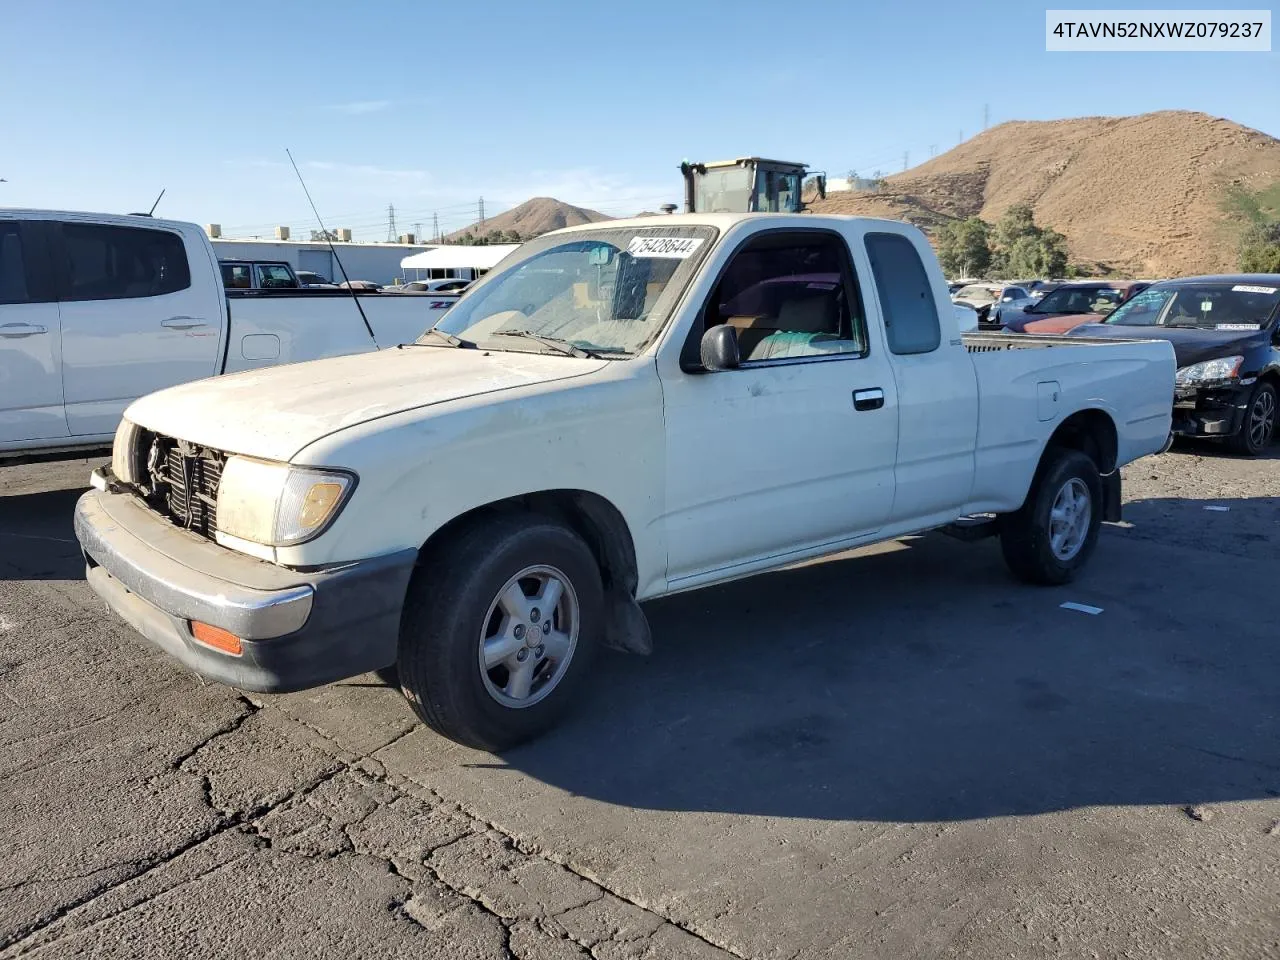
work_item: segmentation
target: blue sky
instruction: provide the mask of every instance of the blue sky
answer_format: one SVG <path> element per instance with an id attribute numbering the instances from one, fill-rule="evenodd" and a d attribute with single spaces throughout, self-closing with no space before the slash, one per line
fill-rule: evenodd
<path id="1" fill-rule="evenodd" d="M 480 195 L 490 215 L 534 195 L 550 195 L 619 216 L 680 199 L 679 161 L 756 154 L 799 160 L 833 173 L 901 170 L 904 151 L 914 165 L 980 131 L 986 104 L 992 121 L 1197 109 L 1280 136 L 1280 54 L 1045 53 L 1043 5 L 1001 2 L 979 7 L 942 0 L 922 3 L 604 2 L 312 2 L 3 0 L 0 7 L 0 205 L 126 211 L 148 208 L 161 187 L 168 188 L 157 215 L 222 224 L 229 234 L 266 235 L 277 222 L 304 229 L 315 224 L 283 151 L 290 146 L 330 227 L 349 226 L 364 240 L 385 237 L 387 204 L 394 203 L 402 233 L 438 214 L 442 230 L 474 221 Z"/>

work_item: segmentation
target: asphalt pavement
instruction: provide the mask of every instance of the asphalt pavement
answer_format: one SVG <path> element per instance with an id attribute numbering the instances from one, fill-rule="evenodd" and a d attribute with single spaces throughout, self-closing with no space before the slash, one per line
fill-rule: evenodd
<path id="1" fill-rule="evenodd" d="M 646 605 L 657 644 L 652 658 L 602 654 L 589 695 L 563 726 L 541 740 L 498 757 L 457 746 L 419 726 L 398 692 L 369 676 L 295 695 L 247 695 L 202 681 L 137 640 L 87 589 L 70 513 L 94 460 L 0 469 L 0 956 L 188 957 L 645 958 L 1280 957 L 1280 664 L 1274 622 L 1280 554 L 1280 456 L 1246 462 L 1204 447 L 1181 447 L 1126 468 L 1126 524 L 1107 526 L 1088 572 L 1068 588 L 1028 588 L 1008 577 L 993 541 L 965 544 L 932 534 Z"/>

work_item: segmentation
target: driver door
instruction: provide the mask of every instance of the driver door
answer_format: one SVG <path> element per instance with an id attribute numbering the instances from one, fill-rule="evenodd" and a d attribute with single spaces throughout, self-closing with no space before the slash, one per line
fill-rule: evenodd
<path id="1" fill-rule="evenodd" d="M 666 511 L 663 518 L 670 588 L 681 589 L 777 558 L 875 532 L 887 519 L 893 500 L 898 414 L 895 380 L 884 353 L 871 345 L 859 289 L 844 237 L 828 230 L 770 230 L 756 231 L 733 253 L 689 335 L 694 345 L 708 327 L 726 322 L 738 330 L 740 368 L 708 372 L 692 362 L 662 377 L 666 431 Z"/>

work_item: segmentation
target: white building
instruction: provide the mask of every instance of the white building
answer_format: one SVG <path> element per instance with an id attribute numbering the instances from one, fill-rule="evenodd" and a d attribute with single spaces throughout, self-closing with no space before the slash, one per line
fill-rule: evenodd
<path id="1" fill-rule="evenodd" d="M 462 245 L 454 244 L 436 247 L 404 257 L 399 263 L 402 273 L 407 280 L 453 277 L 476 279 L 521 245 L 517 244 Z"/>

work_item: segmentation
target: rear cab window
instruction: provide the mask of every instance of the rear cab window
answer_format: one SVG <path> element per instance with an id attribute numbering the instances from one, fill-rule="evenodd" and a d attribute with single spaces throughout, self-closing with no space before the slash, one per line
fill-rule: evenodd
<path id="1" fill-rule="evenodd" d="M 868 233 L 865 238 L 865 246 L 870 262 L 885 325 L 888 345 L 891 352 L 897 355 L 923 354 L 936 350 L 941 342 L 941 325 L 929 275 L 915 246 L 907 236 L 894 233 Z"/>
<path id="2" fill-rule="evenodd" d="M 222 263 L 221 270 L 224 286 L 228 289 L 252 289 L 251 267 L 247 264 L 238 264 Z"/>
<path id="3" fill-rule="evenodd" d="M 67 260 L 65 300 L 82 301 L 155 297 L 179 292 L 191 287 L 191 278 L 184 244 L 180 236 L 167 230 L 108 225 L 64 222 L 61 226 Z"/>
<path id="4" fill-rule="evenodd" d="M 28 260 L 19 223 L 15 221 L 0 221 L 0 304 L 17 304 L 34 302 L 28 275 Z"/>
<path id="5" fill-rule="evenodd" d="M 298 282 L 289 267 L 282 264 L 260 264 L 257 268 L 260 287 L 264 289 L 285 289 L 298 287 Z"/>

